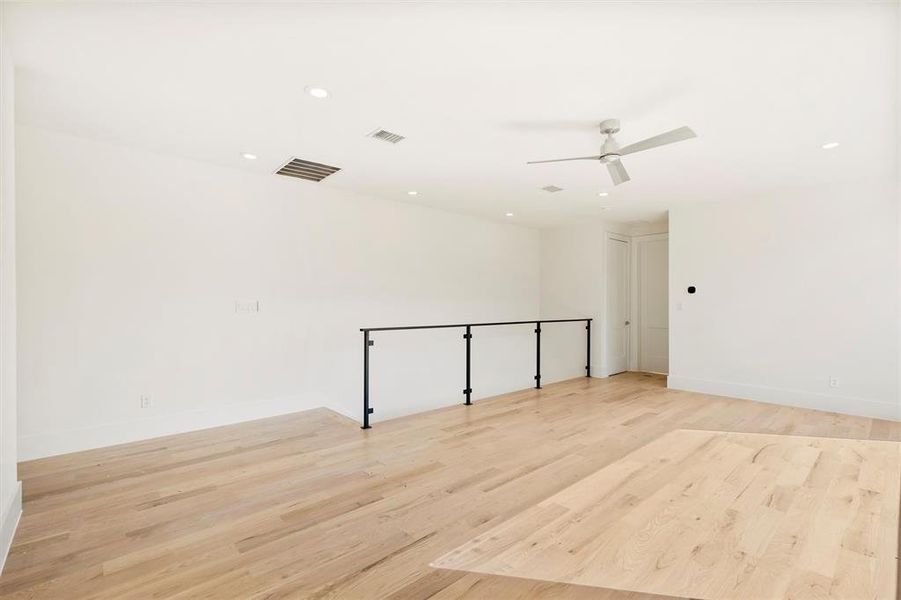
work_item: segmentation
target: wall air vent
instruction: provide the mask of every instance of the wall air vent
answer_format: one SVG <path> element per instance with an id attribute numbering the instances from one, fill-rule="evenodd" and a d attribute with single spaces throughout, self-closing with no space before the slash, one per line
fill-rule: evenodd
<path id="1" fill-rule="evenodd" d="M 377 129 L 367 134 L 370 137 L 390 143 L 395 144 L 405 139 L 405 137 L 395 133 L 382 129 Z"/>
<path id="2" fill-rule="evenodd" d="M 562 191 L 564 189 L 553 185 L 550 185 L 540 188 L 545 191 L 553 193 L 556 192 Z"/>
<path id="3" fill-rule="evenodd" d="M 293 158 L 279 169 L 275 174 L 290 176 L 316 182 L 320 182 L 327 177 L 340 170 L 340 168 L 295 158 Z"/>

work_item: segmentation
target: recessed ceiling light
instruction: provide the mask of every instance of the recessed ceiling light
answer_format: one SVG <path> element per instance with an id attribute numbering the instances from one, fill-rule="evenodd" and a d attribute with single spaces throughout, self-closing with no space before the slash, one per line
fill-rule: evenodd
<path id="1" fill-rule="evenodd" d="M 509 217 L 513 217 L 514 215 L 514 213 L 510 212 L 508 212 L 504 214 L 506 215 L 504 216 Z"/>
<path id="2" fill-rule="evenodd" d="M 822 146 L 823 149 L 832 149 L 838 147 L 840 144 L 837 142 L 830 142 L 823 145 Z"/>
<path id="3" fill-rule="evenodd" d="M 609 195 L 609 193 L 607 192 L 600 192 L 599 191 L 598 196 L 603 197 L 605 197 Z"/>
<path id="4" fill-rule="evenodd" d="M 320 87 L 314 87 L 310 86 L 310 87 L 305 88 L 307 93 L 313 97 L 318 99 L 322 99 L 327 98 L 329 94 L 328 90 Z"/>
<path id="5" fill-rule="evenodd" d="M 414 190 L 412 190 L 407 192 L 408 195 L 414 196 L 418 195 L 418 192 Z"/>
<path id="6" fill-rule="evenodd" d="M 255 160 L 257 159 L 257 155 L 250 153 L 243 153 L 242 156 L 244 159 L 251 160 Z"/>

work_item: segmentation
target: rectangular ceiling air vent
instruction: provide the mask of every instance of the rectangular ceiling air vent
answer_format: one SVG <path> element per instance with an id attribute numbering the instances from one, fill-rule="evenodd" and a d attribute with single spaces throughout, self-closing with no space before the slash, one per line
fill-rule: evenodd
<path id="1" fill-rule="evenodd" d="M 296 158 L 293 158 L 279 169 L 275 174 L 290 176 L 316 182 L 320 182 L 325 178 L 340 170 L 340 168 L 319 163 L 304 160 Z"/>
<path id="2" fill-rule="evenodd" d="M 550 185 L 540 188 L 545 191 L 553 193 L 556 192 L 562 191 L 564 189 L 553 185 Z"/>
<path id="3" fill-rule="evenodd" d="M 382 129 L 377 129 L 367 134 L 369 138 L 370 137 L 384 141 L 393 144 L 395 144 L 405 139 L 405 137 L 395 133 Z"/>

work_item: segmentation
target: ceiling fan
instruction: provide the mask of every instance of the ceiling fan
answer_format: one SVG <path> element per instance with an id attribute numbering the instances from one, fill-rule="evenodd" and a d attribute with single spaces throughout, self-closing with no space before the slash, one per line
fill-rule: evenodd
<path id="1" fill-rule="evenodd" d="M 600 130 L 602 135 L 606 135 L 606 139 L 602 144 L 599 155 L 592 156 L 535 161 L 531 161 L 526 164 L 533 164 L 580 160 L 596 160 L 606 164 L 615 186 L 631 180 L 620 160 L 622 156 L 697 137 L 693 130 L 686 126 L 681 127 L 620 148 L 613 135 L 620 131 L 620 123 L 618 119 L 608 119 L 600 122 Z"/>

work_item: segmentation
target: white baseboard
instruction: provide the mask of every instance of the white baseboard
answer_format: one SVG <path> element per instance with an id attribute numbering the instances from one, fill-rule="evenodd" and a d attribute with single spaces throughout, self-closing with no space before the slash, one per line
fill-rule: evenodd
<path id="1" fill-rule="evenodd" d="M 782 405 L 874 418 L 901 421 L 901 404 L 862 398 L 843 396 L 835 396 L 822 393 L 711 380 L 668 375 L 667 386 L 672 389 L 682 390 L 714 395 L 752 400 Z"/>
<path id="2" fill-rule="evenodd" d="M 353 419 L 346 411 L 328 405 L 321 399 L 288 397 L 255 402 L 237 403 L 167 414 L 163 414 L 129 421 L 104 424 L 90 427 L 19 436 L 18 452 L 20 461 L 28 460 L 148 439 L 297 412 L 325 406 Z"/>
<path id="3" fill-rule="evenodd" d="M 16 487 L 8 506 L 0 512 L 0 545 L 0 573 L 2 573 L 22 512 L 22 485 L 20 481 L 16 481 Z"/>

